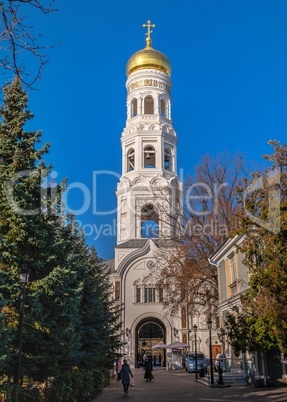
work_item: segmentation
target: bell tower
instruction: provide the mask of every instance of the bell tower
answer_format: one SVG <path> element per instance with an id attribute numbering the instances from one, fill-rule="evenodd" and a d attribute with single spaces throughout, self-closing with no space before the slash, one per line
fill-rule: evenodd
<path id="1" fill-rule="evenodd" d="M 153 49 L 151 36 L 152 30 L 155 26 L 150 20 L 142 26 L 147 29 L 146 38 L 146 47 L 133 54 L 128 61 L 126 70 L 127 76 L 126 86 L 127 92 L 127 117 L 126 124 L 121 136 L 122 156 L 122 175 L 116 191 L 118 208 L 117 217 L 118 226 L 117 237 L 117 246 L 131 240 L 152 238 L 150 239 L 162 238 L 171 239 L 176 237 L 181 185 L 177 175 L 177 137 L 172 124 L 171 113 L 171 66 L 167 57 L 161 52 Z"/>
<path id="2" fill-rule="evenodd" d="M 146 353 L 152 353 L 152 346 L 159 341 L 168 344 L 176 340 L 175 328 L 182 328 L 181 316 L 170 316 L 164 309 L 165 293 L 164 288 L 159 287 L 154 272 L 158 265 L 165 265 L 164 256 L 174 252 L 178 244 L 178 229 L 181 212 L 181 184 L 177 174 L 177 138 L 172 122 L 171 103 L 171 66 L 168 58 L 161 52 L 153 48 L 151 34 L 155 25 L 148 21 L 143 26 L 146 30 L 146 46 L 132 55 L 128 61 L 126 69 L 127 77 L 126 83 L 127 95 L 126 99 L 127 111 L 126 123 L 121 136 L 122 158 L 122 173 L 117 188 L 117 242 L 114 259 L 107 261 L 107 270 L 114 294 L 114 298 L 121 313 L 121 331 L 123 344 L 120 353 L 127 358 L 133 368 L 139 364 L 139 357 Z M 182 340 L 188 335 L 188 328 L 184 327 L 178 338 Z M 166 362 L 166 352 L 161 352 L 162 361 Z"/>

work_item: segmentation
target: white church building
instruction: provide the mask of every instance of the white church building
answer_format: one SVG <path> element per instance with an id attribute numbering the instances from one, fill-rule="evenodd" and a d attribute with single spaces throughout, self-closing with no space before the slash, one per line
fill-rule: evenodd
<path id="1" fill-rule="evenodd" d="M 107 261 L 109 275 L 114 291 L 114 296 L 122 310 L 123 347 L 120 352 L 127 357 L 132 367 L 139 367 L 143 353 L 155 355 L 157 364 L 165 365 L 167 361 L 166 350 L 152 350 L 152 347 L 159 342 L 167 344 L 178 341 L 188 344 L 193 350 L 194 336 L 193 325 L 197 324 L 197 347 L 208 356 L 208 330 L 205 322 L 201 323 L 199 316 L 186 317 L 186 309 L 182 308 L 177 317 L 171 317 L 163 307 L 164 290 L 156 286 L 156 282 L 151 270 L 157 262 L 157 255 L 160 250 L 173 247 L 176 236 L 176 226 L 172 223 L 177 221 L 179 208 L 179 193 L 182 187 L 177 172 L 177 137 L 171 120 L 171 66 L 169 60 L 163 53 L 152 48 L 151 29 L 155 26 L 149 21 L 142 26 L 147 28 L 145 48 L 134 53 L 127 62 L 127 92 L 127 120 L 121 136 L 122 156 L 122 174 L 117 187 L 117 242 L 114 259 Z"/>

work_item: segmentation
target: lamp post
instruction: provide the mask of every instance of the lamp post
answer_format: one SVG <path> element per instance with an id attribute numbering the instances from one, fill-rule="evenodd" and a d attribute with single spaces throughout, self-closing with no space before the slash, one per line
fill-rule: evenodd
<path id="1" fill-rule="evenodd" d="M 222 352 L 225 357 L 225 336 L 226 334 L 224 328 L 220 327 L 217 332 L 218 339 L 222 342 Z"/>
<path id="2" fill-rule="evenodd" d="M 223 371 L 225 363 L 225 339 L 224 341 L 225 332 L 223 328 L 221 327 L 217 333 L 218 337 L 222 343 L 222 354 L 220 355 L 218 367 L 218 384 L 220 385 L 224 385 L 223 376 Z M 222 355 L 222 359 L 221 357 Z"/>
<path id="3" fill-rule="evenodd" d="M 24 305 L 25 301 L 25 289 L 27 284 L 29 280 L 29 274 L 30 270 L 25 264 L 19 269 L 20 281 L 22 292 L 20 301 L 19 316 L 19 323 L 18 344 L 18 358 L 16 364 L 14 380 L 14 384 L 19 384 L 21 369 L 22 345 L 23 329 Z"/>
<path id="4" fill-rule="evenodd" d="M 210 318 L 207 320 L 207 324 L 209 332 L 209 345 L 210 363 L 210 383 L 212 387 L 214 384 L 213 366 L 212 359 L 212 340 L 211 336 L 212 324 L 212 320 Z"/>
<path id="5" fill-rule="evenodd" d="M 195 377 L 197 381 L 198 378 L 198 370 L 197 353 L 197 326 L 195 323 L 193 326 L 195 342 Z"/>

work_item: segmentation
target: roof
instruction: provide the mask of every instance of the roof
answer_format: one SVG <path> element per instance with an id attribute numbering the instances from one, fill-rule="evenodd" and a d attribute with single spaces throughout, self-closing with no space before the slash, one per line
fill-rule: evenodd
<path id="1" fill-rule="evenodd" d="M 105 267 L 104 269 L 105 273 L 110 273 L 115 272 L 115 259 L 109 259 L 111 260 L 107 260 L 103 262 L 103 263 Z"/>
<path id="2" fill-rule="evenodd" d="M 116 248 L 139 248 L 143 247 L 147 240 L 148 239 L 133 239 L 117 245 Z"/>
<path id="3" fill-rule="evenodd" d="M 154 69 L 162 71 L 170 76 L 171 74 L 171 66 L 169 60 L 166 55 L 159 51 L 152 48 L 151 43 L 151 38 L 146 38 L 146 47 L 138 51 L 131 56 L 128 61 L 126 70 L 127 76 L 136 71 L 143 69 Z"/>
<path id="4" fill-rule="evenodd" d="M 234 245 L 238 245 L 244 240 L 245 234 L 240 234 L 242 235 L 236 235 L 236 236 L 232 238 L 228 238 L 224 241 L 222 245 L 218 247 L 216 251 L 208 258 L 210 263 L 210 264 L 215 265 L 217 266 L 218 264 L 234 246 Z"/>
<path id="5" fill-rule="evenodd" d="M 179 240 L 165 239 L 160 238 L 162 239 L 157 238 L 159 239 L 151 239 L 156 246 L 160 248 L 169 247 L 176 247 L 181 245 L 183 244 Z M 117 248 L 142 248 L 149 239 L 132 239 L 120 244 L 115 247 Z"/>

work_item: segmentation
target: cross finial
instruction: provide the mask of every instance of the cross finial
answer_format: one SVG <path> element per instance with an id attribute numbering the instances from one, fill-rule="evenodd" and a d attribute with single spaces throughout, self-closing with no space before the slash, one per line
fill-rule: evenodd
<path id="1" fill-rule="evenodd" d="M 147 46 L 150 46 L 151 44 L 151 36 L 150 36 L 153 31 L 152 32 L 151 28 L 155 28 L 156 25 L 155 24 L 151 24 L 151 22 L 149 19 L 146 24 L 141 25 L 145 28 L 147 28 L 147 33 L 145 35 L 147 36 L 146 41 L 147 42 Z"/>

